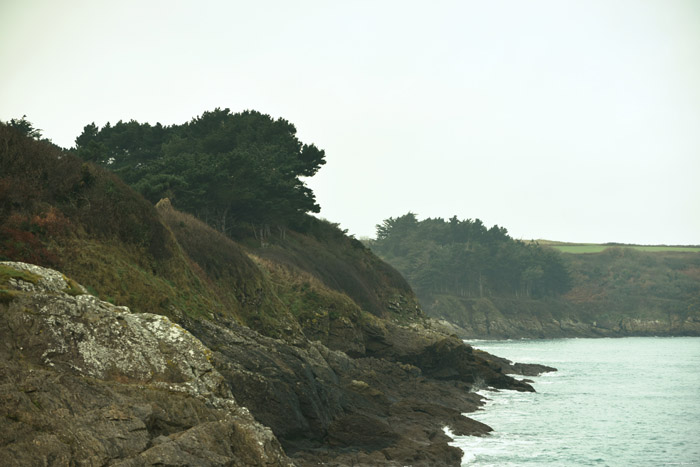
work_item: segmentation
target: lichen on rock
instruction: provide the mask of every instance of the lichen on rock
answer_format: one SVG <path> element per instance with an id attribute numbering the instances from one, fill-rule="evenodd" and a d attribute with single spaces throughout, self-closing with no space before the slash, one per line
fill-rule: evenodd
<path id="1" fill-rule="evenodd" d="M 2 398 L 0 402 L 1 436 L 0 458 L 13 459 L 16 465 L 59 463 L 137 465 L 166 464 L 173 460 L 189 460 L 194 465 L 292 465 L 271 430 L 257 422 L 247 410 L 237 404 L 223 378 L 210 362 L 212 352 L 190 333 L 164 316 L 147 313 L 133 313 L 129 310 L 100 300 L 58 272 L 29 264 L 3 262 L 1 266 L 32 275 L 7 280 L 3 287 L 13 292 L 12 300 L 0 306 L 0 372 Z"/>
<path id="2" fill-rule="evenodd" d="M 19 281 L 18 290 L 26 293 L 18 296 L 10 306 L 10 310 L 21 310 L 24 320 L 44 336 L 41 341 L 47 347 L 41 355 L 43 365 L 68 367 L 84 375 L 102 379 L 113 378 L 133 382 L 146 383 L 171 390 L 189 393 L 196 396 L 212 394 L 218 397 L 232 398 L 222 379 L 208 360 L 205 346 L 187 331 L 164 316 L 147 313 L 131 313 L 128 308 L 116 306 L 87 294 L 72 296 L 63 292 L 67 283 L 61 274 L 34 265 L 30 271 L 42 278 L 35 285 Z"/>
<path id="3" fill-rule="evenodd" d="M 87 294 L 87 290 L 82 286 L 70 280 L 60 273 L 54 270 L 27 263 L 17 262 L 0 262 L 0 265 L 20 271 L 26 272 L 37 279 L 32 281 L 17 279 L 9 279 L 9 285 L 18 290 L 26 292 L 38 292 L 54 294 L 62 294 L 69 290 L 77 287 L 80 292 Z"/>

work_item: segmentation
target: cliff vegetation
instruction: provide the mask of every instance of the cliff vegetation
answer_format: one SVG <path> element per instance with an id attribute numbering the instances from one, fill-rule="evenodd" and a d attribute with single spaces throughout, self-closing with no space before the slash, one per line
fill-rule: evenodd
<path id="1" fill-rule="evenodd" d="M 472 391 L 483 385 L 531 392 L 529 385 L 506 374 L 523 372 L 506 361 L 473 350 L 456 337 L 442 332 L 424 315 L 411 288 L 399 273 L 333 224 L 310 216 L 316 202 L 299 177 L 309 176 L 322 165 L 323 151 L 295 140 L 293 125 L 252 112 L 235 115 L 217 109 L 181 126 L 169 128 L 128 122 L 100 129 L 88 124 L 74 151 L 64 151 L 23 128 L 0 123 L 0 291 L 1 392 L 0 417 L 0 459 L 16 459 L 15 464 L 60 465 L 74 463 L 134 465 L 185 463 L 204 465 L 354 465 L 459 465 L 462 453 L 449 445 L 443 426 L 458 434 L 482 435 L 491 429 L 462 415 L 477 408 L 483 399 Z"/>
<path id="2" fill-rule="evenodd" d="M 609 245 L 569 245 L 557 242 L 524 242 L 512 239 L 504 228 L 496 226 L 487 229 L 480 220 L 436 219 L 417 220 L 413 213 L 395 219 L 391 218 L 377 226 L 377 239 L 368 243 L 377 254 L 395 267 L 405 276 L 416 292 L 425 311 L 433 317 L 446 320 L 459 326 L 464 337 L 487 338 L 659 335 L 700 335 L 700 255 L 696 248 L 674 248 Z"/>

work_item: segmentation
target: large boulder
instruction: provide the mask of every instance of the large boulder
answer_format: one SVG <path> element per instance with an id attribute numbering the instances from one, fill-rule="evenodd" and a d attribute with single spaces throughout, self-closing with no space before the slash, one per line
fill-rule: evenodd
<path id="1" fill-rule="evenodd" d="M 163 316 L 144 313 L 136 314 L 88 295 L 82 287 L 55 271 L 27 264 L 4 262 L 0 264 L 0 435 L 0 455 L 5 465 L 156 465 L 293 465 L 270 429 L 257 422 L 248 410 L 235 401 L 223 377 L 211 364 L 212 352 L 190 333 Z"/>

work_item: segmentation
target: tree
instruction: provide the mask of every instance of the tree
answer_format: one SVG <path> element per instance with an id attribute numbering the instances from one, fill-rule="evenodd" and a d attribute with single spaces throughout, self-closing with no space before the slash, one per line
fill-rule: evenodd
<path id="1" fill-rule="evenodd" d="M 26 115 L 24 115 L 19 119 L 12 119 L 8 122 L 8 126 L 12 127 L 20 132 L 24 135 L 34 139 L 39 140 L 43 137 L 40 129 L 34 127 L 32 123 L 27 120 Z"/>
<path id="2" fill-rule="evenodd" d="M 273 119 L 268 115 L 253 111 L 232 114 L 229 109 L 216 108 L 201 115 L 184 124 L 171 126 L 141 124 L 133 120 L 97 128 L 94 123 L 87 125 L 76 141 L 76 151 L 83 159 L 94 161 L 112 170 L 153 202 L 168 196 L 175 206 L 196 215 L 222 231 L 230 230 L 232 225 L 250 224 L 254 226 L 287 225 L 297 220 L 305 213 L 321 211 L 312 192 L 305 184 L 303 178 L 313 176 L 325 162 L 325 153 L 312 144 L 304 144 L 297 139 L 295 126 L 283 119 Z"/>
<path id="3" fill-rule="evenodd" d="M 415 215 L 410 212 L 403 216 L 387 219 L 377 226 L 377 238 L 371 245 L 377 254 L 396 267 L 406 278 L 420 296 L 424 297 L 439 293 L 447 293 L 461 296 L 516 295 L 522 294 L 535 297 L 566 292 L 571 286 L 571 279 L 559 253 L 553 250 L 515 240 L 509 236 L 506 229 L 497 225 L 487 229 L 479 219 L 458 220 L 456 216 L 446 221 L 441 218 L 430 218 L 418 221 Z"/>

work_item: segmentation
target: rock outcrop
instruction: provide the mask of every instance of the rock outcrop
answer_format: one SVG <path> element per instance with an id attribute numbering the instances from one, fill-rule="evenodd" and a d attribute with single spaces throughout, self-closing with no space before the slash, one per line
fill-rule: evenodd
<path id="1" fill-rule="evenodd" d="M 266 229 L 251 236 L 248 223 L 228 223 L 230 237 L 163 202 L 156 208 L 109 171 L 0 123 L 0 258 L 57 268 L 90 288 L 91 296 L 81 286 L 57 272 L 18 263 L 0 263 L 0 457 L 4 465 L 282 465 L 459 465 L 461 454 L 442 431 L 448 425 L 457 434 L 484 434 L 490 428 L 462 416 L 482 403 L 473 389 L 481 383 L 528 391 L 529 385 L 504 375 L 502 366 L 429 325 L 410 286 L 401 275 L 335 224 L 293 211 L 289 224 L 272 233 Z"/>
<path id="2" fill-rule="evenodd" d="M 351 358 L 345 353 L 329 349 L 317 341 L 291 345 L 281 340 L 266 337 L 233 323 L 198 322 L 186 325 L 213 351 L 213 363 L 229 384 L 236 399 L 250 409 L 257 419 L 272 429 L 289 455 L 301 465 L 316 465 L 319 461 L 331 465 L 460 465 L 461 451 L 448 445 L 449 439 L 441 429 L 447 425 L 456 433 L 467 435 L 482 435 L 491 431 L 489 427 L 461 415 L 479 408 L 482 402 L 480 396 L 471 391 L 472 386 L 458 378 L 441 381 L 424 375 L 422 369 L 395 359 L 369 357 Z M 513 387 L 524 383 L 506 377 Z"/>
<path id="3" fill-rule="evenodd" d="M 164 316 L 145 313 L 135 314 L 86 294 L 84 289 L 55 271 L 27 264 L 0 262 L 3 273 L 4 304 L 0 305 L 0 457 L 5 465 L 293 465 L 270 429 L 257 422 L 247 409 L 237 404 L 222 376 L 211 364 L 212 353 L 194 336 Z"/>
<path id="4" fill-rule="evenodd" d="M 474 351 L 456 338 L 415 325 L 376 324 L 366 329 L 366 353 L 353 359 L 345 353 L 305 339 L 289 341 L 266 337 L 232 320 L 184 319 L 178 324 L 161 315 L 135 313 L 88 295 L 84 288 L 55 271 L 21 263 L 0 263 L 0 375 L 0 458 L 9 459 L 8 465 L 63 465 L 72 463 L 94 465 L 318 465 L 459 465 L 462 453 L 449 445 L 444 426 L 459 435 L 484 435 L 491 428 L 462 415 L 476 409 L 483 401 L 473 390 L 478 384 L 528 391 L 533 388 L 504 374 L 503 363 L 485 353 Z"/>
<path id="5" fill-rule="evenodd" d="M 700 336 L 700 312 L 690 307 L 684 309 L 672 301 L 631 299 L 623 306 L 602 300 L 598 302 L 575 303 L 562 298 L 534 299 L 494 298 L 463 299 L 451 302 L 449 317 L 445 312 L 445 305 L 437 298 L 425 306 L 426 311 L 436 319 L 441 319 L 452 332 L 465 339 L 553 338 L 580 337 L 672 336 Z"/>

